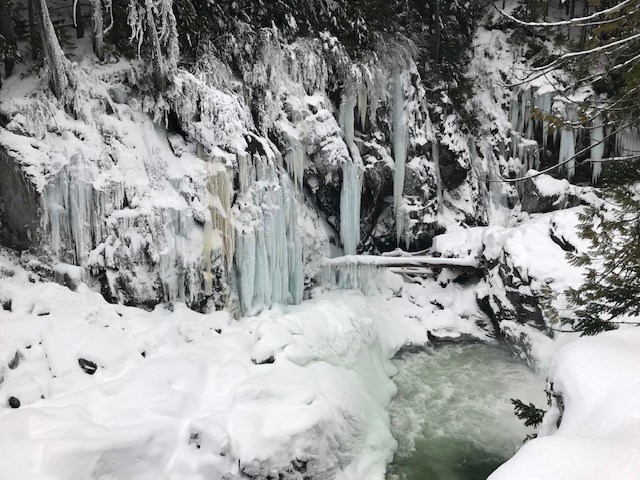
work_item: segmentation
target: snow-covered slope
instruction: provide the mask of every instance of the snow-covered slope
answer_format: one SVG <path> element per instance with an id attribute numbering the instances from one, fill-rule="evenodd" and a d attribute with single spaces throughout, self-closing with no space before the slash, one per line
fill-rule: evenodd
<path id="1" fill-rule="evenodd" d="M 380 275 L 377 296 L 367 297 L 357 291 L 317 293 L 313 299 L 291 307 L 279 306 L 255 316 L 232 322 L 229 312 L 199 314 L 176 302 L 172 310 L 162 307 L 149 311 L 109 303 L 80 283 L 75 291 L 57 284 L 39 281 L 37 260 L 27 255 L 20 259 L 5 251 L 0 257 L 0 406 L 0 448 L 4 453 L 0 468 L 0 478 L 69 479 L 135 478 L 258 479 L 341 478 L 347 480 L 381 480 L 395 448 L 386 408 L 396 389 L 389 377 L 396 371 L 388 361 L 402 345 L 427 343 L 427 331 L 451 337 L 462 334 L 488 342 L 489 336 L 477 324 L 487 323 L 475 303 L 473 291 L 451 282 L 444 289 L 433 280 L 424 284 L 406 284 L 396 275 Z M 79 280 L 78 269 L 57 269 L 70 282 Z"/>

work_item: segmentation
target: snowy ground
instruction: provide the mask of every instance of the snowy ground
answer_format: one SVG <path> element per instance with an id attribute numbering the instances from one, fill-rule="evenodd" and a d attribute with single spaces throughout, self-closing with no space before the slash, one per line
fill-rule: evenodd
<path id="1" fill-rule="evenodd" d="M 406 284 L 394 275 L 386 276 L 381 294 L 370 298 L 356 291 L 323 293 L 297 307 L 276 307 L 256 317 L 232 321 L 227 313 L 200 315 L 177 303 L 172 311 L 160 307 L 152 312 L 106 303 L 101 296 L 81 285 L 75 292 L 54 283 L 31 283 L 34 274 L 22 269 L 11 254 L 4 252 L 0 258 L 0 293 L 6 310 L 0 310 L 0 368 L 4 379 L 0 386 L 0 451 L 0 478 L 60 479 L 165 478 L 267 478 L 268 474 L 283 473 L 285 478 L 301 478 L 305 472 L 314 478 L 381 479 L 395 448 L 386 409 L 396 389 L 389 377 L 396 371 L 388 359 L 406 342 L 426 343 L 426 330 L 461 332 L 487 339 L 487 334 L 468 319 L 478 314 L 472 292 L 454 283 L 443 289 L 432 281 L 427 286 Z"/>

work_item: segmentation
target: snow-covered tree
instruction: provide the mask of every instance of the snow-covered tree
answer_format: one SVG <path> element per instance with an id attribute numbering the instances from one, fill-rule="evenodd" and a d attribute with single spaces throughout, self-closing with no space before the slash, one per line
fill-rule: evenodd
<path id="1" fill-rule="evenodd" d="M 5 70 L 5 75 L 9 77 L 12 73 L 16 58 L 18 54 L 15 35 L 13 30 L 12 19 L 11 0 L 0 0 L 0 59 L 4 60 Z"/>
<path id="2" fill-rule="evenodd" d="M 49 15 L 49 11 L 45 0 L 35 0 L 33 6 L 39 29 L 42 46 L 44 53 L 45 66 L 47 67 L 51 87 L 55 95 L 58 99 L 62 99 L 65 94 L 69 93 L 69 87 L 70 65 L 61 47 Z"/>
<path id="3" fill-rule="evenodd" d="M 179 51 L 177 24 L 173 9 L 173 0 L 130 0 L 128 22 L 131 29 L 131 40 L 137 43 L 139 55 L 142 55 L 142 51 L 145 46 L 149 49 L 153 71 L 154 83 L 158 90 L 165 90 L 168 84 L 168 80 L 173 76 L 178 63 Z"/>

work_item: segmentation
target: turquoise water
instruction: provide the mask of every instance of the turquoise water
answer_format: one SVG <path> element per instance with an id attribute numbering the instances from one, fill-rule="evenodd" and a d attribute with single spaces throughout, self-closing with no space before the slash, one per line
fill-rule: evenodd
<path id="1" fill-rule="evenodd" d="M 388 480 L 483 480 L 501 464 L 515 453 L 528 433 L 533 433 L 514 416 L 510 398 L 517 398 L 543 406 L 546 400 L 543 391 L 545 384 L 544 378 L 538 376 L 504 350 L 486 345 L 450 345 L 418 353 L 408 353 L 393 361 L 400 372 L 394 379 L 399 391 L 390 407 L 393 434 L 400 446 L 389 469 Z"/>

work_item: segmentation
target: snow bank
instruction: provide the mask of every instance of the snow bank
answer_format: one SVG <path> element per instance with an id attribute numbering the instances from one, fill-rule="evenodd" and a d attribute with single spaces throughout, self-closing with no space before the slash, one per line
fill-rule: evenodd
<path id="1" fill-rule="evenodd" d="M 425 325 L 435 311 L 440 311 L 429 328 L 454 330 L 465 323 L 480 336 L 483 331 L 460 315 L 474 313 L 473 298 L 452 285 L 439 301 L 457 307 L 441 311 L 443 306 L 428 303 L 432 295 L 417 286 L 406 290 L 393 274 L 382 283 L 391 285 L 375 300 L 356 292 L 328 292 L 296 307 L 277 307 L 234 323 L 226 311 L 203 316 L 177 303 L 172 311 L 159 307 L 152 312 L 105 302 L 100 295 L 79 284 L 74 291 L 57 284 L 33 282 L 35 275 L 21 268 L 9 253 L 0 254 L 0 293 L 8 309 L 0 312 L 0 449 L 7 454 L 0 463 L 0 478 L 64 479 L 93 478 L 265 478 L 279 474 L 284 478 L 301 478 L 302 473 L 317 478 L 382 479 L 396 444 L 390 432 L 386 408 L 396 388 L 389 378 L 395 371 L 388 359 L 409 339 L 416 343 L 427 341 Z M 433 281 L 433 289 L 443 290 Z"/>
<path id="2" fill-rule="evenodd" d="M 551 366 L 549 378 L 554 393 L 562 399 L 562 405 L 556 400 L 546 416 L 538 438 L 529 442 L 509 461 L 490 476 L 490 480 L 537 480 L 553 478 L 568 480 L 600 480 L 605 479 L 628 480 L 640 478 L 640 358 L 640 329 L 625 329 L 578 340 L 562 348 L 555 357 Z"/>

